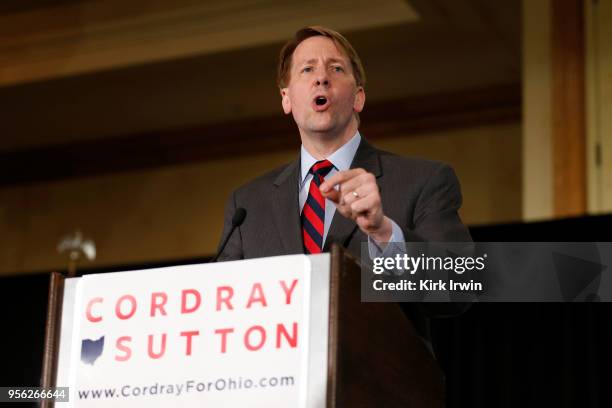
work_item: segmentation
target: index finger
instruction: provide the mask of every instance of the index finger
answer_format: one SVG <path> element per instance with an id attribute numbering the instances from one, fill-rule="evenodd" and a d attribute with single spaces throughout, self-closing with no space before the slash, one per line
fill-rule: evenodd
<path id="1" fill-rule="evenodd" d="M 356 169 L 352 169 L 344 171 L 340 171 L 324 181 L 320 186 L 320 190 L 324 193 L 328 191 L 336 185 L 341 184 L 355 177 L 365 173 L 365 169 L 357 168 Z"/>

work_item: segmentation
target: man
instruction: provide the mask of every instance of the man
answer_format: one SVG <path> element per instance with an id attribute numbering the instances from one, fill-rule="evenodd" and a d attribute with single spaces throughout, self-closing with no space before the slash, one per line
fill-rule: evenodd
<path id="1" fill-rule="evenodd" d="M 365 105 L 365 74 L 359 57 L 348 41 L 341 34 L 323 27 L 315 26 L 300 29 L 281 51 L 277 77 L 284 113 L 293 115 L 302 141 L 301 153 L 296 161 L 268 173 L 237 189 L 227 202 L 223 238 L 228 235 L 235 210 L 241 207 L 246 209 L 246 217 L 243 223 L 232 235 L 219 257 L 221 261 L 301 253 L 317 253 L 328 250 L 333 242 L 340 243 L 356 256 L 360 256 L 361 242 L 367 242 L 371 257 L 405 252 L 404 241 L 471 241 L 468 230 L 461 222 L 457 212 L 462 202 L 459 184 L 453 170 L 443 163 L 399 156 L 379 150 L 370 145 L 358 132 L 359 116 Z"/>
<path id="2" fill-rule="evenodd" d="M 355 256 L 360 258 L 362 241 L 368 243 L 370 257 L 402 255 L 406 251 L 404 241 L 456 242 L 471 241 L 470 234 L 458 216 L 462 198 L 458 181 L 451 167 L 439 162 L 399 156 L 373 148 L 358 132 L 359 116 L 365 105 L 365 74 L 359 57 L 348 41 L 341 34 L 323 27 L 315 26 L 300 29 L 281 51 L 277 78 L 284 114 L 293 114 L 302 142 L 300 156 L 293 162 L 272 171 L 250 182 L 233 192 L 226 206 L 223 239 L 229 234 L 232 219 L 237 208 L 247 209 L 245 221 L 233 232 L 218 259 L 222 261 L 302 253 L 317 253 L 329 250 L 332 243 L 339 243 Z M 458 303 L 400 304 L 424 340 L 430 338 L 428 317 L 452 315 L 462 312 L 467 305 Z"/>

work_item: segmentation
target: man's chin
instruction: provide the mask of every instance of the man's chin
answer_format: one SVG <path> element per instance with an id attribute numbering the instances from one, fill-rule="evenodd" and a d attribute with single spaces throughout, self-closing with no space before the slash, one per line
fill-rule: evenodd
<path id="1" fill-rule="evenodd" d="M 337 138 L 341 135 L 340 134 L 337 130 L 331 127 L 326 127 L 328 128 L 322 128 L 314 130 L 311 130 L 310 134 L 314 137 L 324 140 L 332 140 Z"/>
<path id="2" fill-rule="evenodd" d="M 337 119 L 339 118 L 320 116 L 322 117 L 316 118 L 308 123 L 310 132 L 324 133 L 336 133 L 343 127 L 342 124 L 343 121 Z"/>

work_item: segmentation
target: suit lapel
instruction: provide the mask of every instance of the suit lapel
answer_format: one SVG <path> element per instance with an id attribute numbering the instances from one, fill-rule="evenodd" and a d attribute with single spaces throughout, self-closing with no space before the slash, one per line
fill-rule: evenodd
<path id="1" fill-rule="evenodd" d="M 301 226 L 299 204 L 299 193 L 298 186 L 300 167 L 300 160 L 298 156 L 298 160 L 287 166 L 274 182 L 276 189 L 273 199 L 273 217 L 283 245 L 287 253 L 292 254 L 304 253 L 301 235 Z"/>
<path id="2" fill-rule="evenodd" d="M 377 179 L 383 175 L 377 150 L 362 137 L 361 141 L 350 168 L 362 168 L 375 175 Z M 344 217 L 336 211 L 334 214 L 331 225 L 324 244 L 324 251 L 329 251 L 332 243 L 337 243 L 344 245 L 348 238 L 354 234 L 357 226 L 354 221 Z"/>

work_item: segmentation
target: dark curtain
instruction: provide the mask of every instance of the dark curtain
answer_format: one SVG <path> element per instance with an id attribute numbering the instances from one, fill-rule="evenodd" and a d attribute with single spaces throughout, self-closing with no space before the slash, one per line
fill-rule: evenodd
<path id="1" fill-rule="evenodd" d="M 608 382 L 612 375 L 612 303 L 483 303 L 473 305 L 464 315 L 449 319 L 439 319 L 432 322 L 432 337 L 437 357 L 446 374 L 448 407 L 612 407 L 612 385 Z M 612 227 L 612 216 L 598 216 L 538 223 L 501 225 L 471 228 L 474 241 L 489 241 L 598 242 L 608 241 Z"/>

